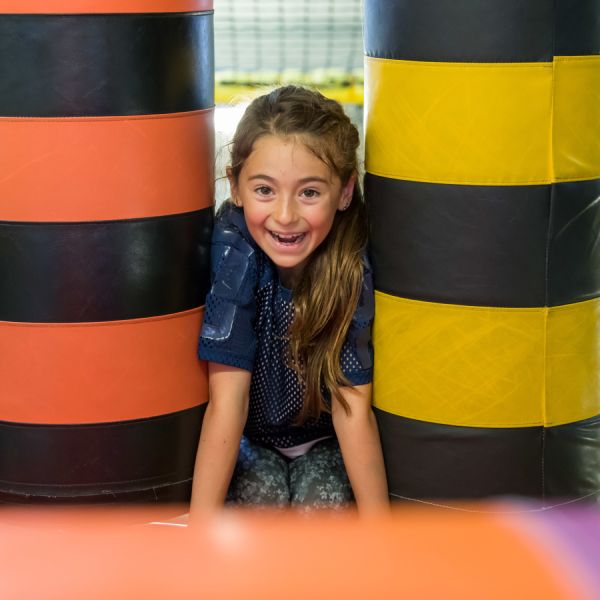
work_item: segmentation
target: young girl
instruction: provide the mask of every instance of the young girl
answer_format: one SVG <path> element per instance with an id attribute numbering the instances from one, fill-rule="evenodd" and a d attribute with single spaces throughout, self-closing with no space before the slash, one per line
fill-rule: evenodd
<path id="1" fill-rule="evenodd" d="M 372 351 L 370 336 L 374 302 L 371 272 L 365 254 L 367 231 L 365 208 L 357 181 L 358 133 L 339 104 L 305 88 L 286 86 L 254 100 L 247 109 L 232 140 L 232 164 L 227 171 L 232 197 L 218 212 L 212 242 L 212 287 L 208 297 L 198 356 L 209 362 L 209 399 L 197 454 L 191 508 L 191 517 L 217 509 L 226 501 L 239 504 L 308 507 L 334 507 L 356 501 L 359 512 L 368 513 L 388 507 L 387 485 L 377 427 L 371 407 Z"/>

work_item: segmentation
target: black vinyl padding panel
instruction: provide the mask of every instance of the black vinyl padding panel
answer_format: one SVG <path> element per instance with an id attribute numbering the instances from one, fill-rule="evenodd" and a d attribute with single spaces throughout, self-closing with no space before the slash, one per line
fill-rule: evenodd
<path id="1" fill-rule="evenodd" d="M 213 207 L 189 213 L 131 220 L 60 223 L 0 222 L 0 321 L 27 322 L 54 322 L 59 323 L 109 321 L 149 317 L 180 312 L 203 305 L 210 283 L 210 243 L 213 219 Z"/>
<path id="2" fill-rule="evenodd" d="M 600 297 L 600 179 L 535 186 L 478 186 L 435 184 L 398 180 L 367 174 L 365 178 L 365 189 L 371 226 L 371 251 L 376 289 L 397 296 L 427 301 L 482 306 L 523 307 L 560 306 Z"/>
<path id="3" fill-rule="evenodd" d="M 546 494 L 550 496 L 585 498 L 593 501 L 600 502 L 600 415 L 595 417 L 574 423 L 548 428 L 545 432 L 545 480 Z"/>
<path id="4" fill-rule="evenodd" d="M 549 305 L 557 305 L 593 299 L 600 296 L 600 179 L 554 184 L 552 191 L 552 209 L 549 254 Z"/>
<path id="5" fill-rule="evenodd" d="M 366 174 L 365 189 L 371 227 L 371 252 L 376 290 L 402 297 L 437 302 L 484 306 L 529 307 L 544 306 L 546 293 L 545 286 L 546 250 L 551 186 L 469 186 L 425 183 L 397 180 Z"/>
<path id="6" fill-rule="evenodd" d="M 211 108 L 214 102 L 213 14 L 209 13 L 171 14 L 0 15 L 0 117 L 70 117 L 172 113 Z"/>
<path id="7" fill-rule="evenodd" d="M 372 57 L 407 60 L 453 62 L 535 62 L 552 60 L 555 17 L 553 3 L 549 0 L 487 0 L 483 1 L 465 0 L 365 0 L 364 42 L 366 55 Z M 564 36 L 568 37 L 579 30 L 573 32 L 563 25 Z M 559 4 L 567 2 L 559 0 Z"/>
<path id="8" fill-rule="evenodd" d="M 374 408 L 380 432 L 388 479 L 389 491 L 393 498 L 416 499 L 459 499 L 482 498 L 499 495 L 517 495 L 541 497 L 543 492 L 542 461 L 543 443 L 543 427 L 496 429 L 452 426 L 431 423 L 400 417 Z"/>
<path id="9" fill-rule="evenodd" d="M 560 56 L 595 55 L 600 54 L 600 0 L 555 0 L 556 8 L 556 20 L 555 55 Z"/>
<path id="10" fill-rule="evenodd" d="M 43 425 L 0 422 L 0 502 L 103 502 L 168 500 L 186 501 L 189 497 L 200 428 L 206 404 L 194 408 L 152 418 L 111 423 L 76 425 Z"/>

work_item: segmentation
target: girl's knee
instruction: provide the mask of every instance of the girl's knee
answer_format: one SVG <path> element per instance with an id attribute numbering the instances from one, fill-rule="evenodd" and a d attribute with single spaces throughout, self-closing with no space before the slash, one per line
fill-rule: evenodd
<path id="1" fill-rule="evenodd" d="M 240 504 L 238 505 L 281 507 L 290 505 L 290 496 L 287 463 L 276 451 L 258 446 L 243 437 L 238 458 L 227 496 L 227 504 Z"/>
<path id="2" fill-rule="evenodd" d="M 336 440 L 328 440 L 317 445 L 307 454 L 294 460 L 290 465 L 290 502 L 292 506 L 307 508 L 334 508 L 347 506 L 353 502 L 354 498 L 338 445 Z"/>

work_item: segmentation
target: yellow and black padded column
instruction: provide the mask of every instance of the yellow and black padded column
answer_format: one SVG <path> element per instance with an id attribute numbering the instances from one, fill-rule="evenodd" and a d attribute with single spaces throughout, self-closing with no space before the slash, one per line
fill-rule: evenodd
<path id="1" fill-rule="evenodd" d="M 367 0 L 365 4 L 366 94 L 366 194 L 372 226 L 372 255 L 376 290 L 374 403 L 380 426 L 391 494 L 406 498 L 481 497 L 497 494 L 600 497 L 600 38 L 600 1 L 502 0 Z"/>
<path id="2" fill-rule="evenodd" d="M 58 0 L 54 2 L 0 0 L 0 500 L 6 501 L 65 501 L 184 500 L 189 493 L 199 429 L 207 394 L 207 373 L 196 357 L 196 345 L 208 280 L 213 188 L 213 29 L 211 0 Z"/>

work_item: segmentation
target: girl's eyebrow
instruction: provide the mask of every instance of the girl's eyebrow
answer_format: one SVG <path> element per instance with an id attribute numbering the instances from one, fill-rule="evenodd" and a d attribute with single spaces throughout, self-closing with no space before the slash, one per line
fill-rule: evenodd
<path id="1" fill-rule="evenodd" d="M 299 180 L 299 183 L 315 182 L 328 183 L 328 180 L 324 178 L 317 176 L 311 176 L 309 177 L 303 178 Z"/>
<path id="2" fill-rule="evenodd" d="M 257 174 L 249 177 L 248 176 L 248 180 L 261 179 L 265 179 L 273 182 L 275 179 L 267 175 L 263 174 Z"/>
<path id="3" fill-rule="evenodd" d="M 298 183 L 317 182 L 326 183 L 330 183 L 327 179 L 317 176 L 309 176 L 299 180 Z M 248 180 L 263 179 L 273 182 L 277 181 L 274 178 L 264 174 L 257 174 L 249 177 L 248 176 Z"/>

